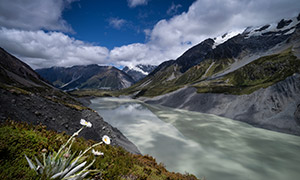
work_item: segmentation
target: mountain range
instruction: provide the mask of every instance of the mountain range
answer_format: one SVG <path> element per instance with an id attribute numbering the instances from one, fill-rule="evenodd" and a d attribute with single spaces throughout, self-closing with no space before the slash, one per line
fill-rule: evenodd
<path id="1" fill-rule="evenodd" d="M 35 69 L 38 74 L 56 87 L 65 90 L 80 90 L 86 89 L 103 90 L 117 90 L 130 87 L 132 85 L 136 82 L 143 78 L 151 72 L 157 66 L 149 65 L 144 65 L 140 64 L 130 68 L 125 66 L 122 71 L 112 66 L 100 66 L 96 64 L 92 64 L 90 65 L 79 65 L 67 68 L 63 67 L 55 67 L 39 69 Z"/>
<path id="2" fill-rule="evenodd" d="M 170 60 L 162 63 L 151 73 L 143 79 L 129 88 L 122 90 L 120 94 L 127 94 L 144 101 L 148 103 L 160 104 L 166 106 L 191 110 L 219 115 L 246 122 L 255 126 L 288 133 L 300 135 L 300 118 L 299 114 L 300 100 L 300 81 L 299 77 L 300 69 L 300 13 L 298 16 L 287 20 L 283 19 L 277 23 L 269 24 L 259 27 L 250 27 L 238 34 L 228 38 L 228 33 L 220 37 L 207 39 L 186 51 L 186 52 L 175 60 Z"/>
<path id="3" fill-rule="evenodd" d="M 129 87 L 135 82 L 133 78 L 129 75 L 118 69 L 112 66 L 101 66 L 94 64 L 90 65 L 84 66 L 75 66 L 67 68 L 63 67 L 54 67 L 50 68 L 38 69 L 35 71 L 39 74 L 45 79 L 51 83 L 56 87 L 64 90 L 87 89 L 97 89 L 112 90 L 116 90 Z"/>

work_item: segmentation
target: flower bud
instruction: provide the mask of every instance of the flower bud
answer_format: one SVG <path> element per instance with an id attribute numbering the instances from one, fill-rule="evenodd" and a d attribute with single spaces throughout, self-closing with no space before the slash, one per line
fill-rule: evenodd
<path id="1" fill-rule="evenodd" d="M 42 148 L 42 153 L 46 153 L 47 151 L 48 150 L 44 148 L 43 150 Z"/>
<path id="2" fill-rule="evenodd" d="M 65 153 L 63 156 L 66 158 L 70 157 L 70 154 L 69 153 Z"/>

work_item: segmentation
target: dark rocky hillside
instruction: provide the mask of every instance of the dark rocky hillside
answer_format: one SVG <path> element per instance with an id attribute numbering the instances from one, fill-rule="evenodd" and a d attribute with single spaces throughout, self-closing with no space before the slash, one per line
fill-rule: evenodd
<path id="1" fill-rule="evenodd" d="M 214 40 L 212 39 L 209 39 L 205 40 L 199 44 L 193 47 L 187 51 L 174 62 L 176 64 L 180 67 L 180 72 L 184 73 L 186 71 L 193 66 L 198 64 L 205 59 L 205 58 L 212 50 L 212 48 L 214 44 Z"/>
<path id="2" fill-rule="evenodd" d="M 36 73 L 27 65 L 8 53 L 4 50 L 0 48 L 0 121 L 3 122 L 9 119 L 11 120 L 20 121 L 36 124 L 42 124 L 47 126 L 47 128 L 60 132 L 64 131 L 69 134 L 73 133 L 80 128 L 79 122 L 81 118 L 85 119 L 94 125 L 81 134 L 83 138 L 99 141 L 104 134 L 106 134 L 112 138 L 113 145 L 124 147 L 128 152 L 139 153 L 138 149 L 118 130 L 107 123 L 95 112 L 79 103 L 76 99 L 44 82 L 37 73 Z"/>

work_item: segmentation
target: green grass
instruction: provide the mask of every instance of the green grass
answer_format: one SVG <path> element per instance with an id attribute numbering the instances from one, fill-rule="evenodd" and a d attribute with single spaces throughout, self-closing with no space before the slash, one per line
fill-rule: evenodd
<path id="1" fill-rule="evenodd" d="M 28 95 L 32 94 L 31 92 L 21 88 L 14 86 L 12 86 L 0 83 L 0 88 L 5 89 L 9 91 L 14 94 L 21 94 Z"/>
<path id="2" fill-rule="evenodd" d="M 31 160 L 36 156 L 41 159 L 41 150 L 45 148 L 49 151 L 58 150 L 61 145 L 66 142 L 70 136 L 63 133 L 58 134 L 54 131 L 46 130 L 46 127 L 41 125 L 35 126 L 29 125 L 25 123 L 21 123 L 12 121 L 8 121 L 0 126 L 0 178 L 5 180 L 22 179 L 37 179 L 41 178 L 30 168 L 24 156 L 25 153 Z M 129 153 L 119 147 L 115 147 L 108 145 L 102 145 L 94 149 L 104 152 L 104 156 L 97 157 L 96 161 L 90 169 L 102 169 L 102 179 L 151 179 L 155 180 L 174 179 L 193 180 L 197 177 L 188 174 L 184 175 L 177 173 L 168 172 L 162 164 L 157 164 L 154 158 L 149 156 L 135 155 Z M 95 143 L 94 141 L 81 138 L 76 138 L 71 150 L 73 152 L 83 150 Z M 89 156 L 88 162 L 92 161 L 93 156 Z M 101 179 L 95 175 L 94 175 L 94 179 Z"/>

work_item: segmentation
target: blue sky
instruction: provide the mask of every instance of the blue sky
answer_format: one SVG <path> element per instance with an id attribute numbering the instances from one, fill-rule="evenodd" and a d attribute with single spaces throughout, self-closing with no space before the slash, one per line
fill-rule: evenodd
<path id="1" fill-rule="evenodd" d="M 56 66 L 69 67 L 75 65 L 97 64 L 102 65 L 113 65 L 117 67 L 132 66 L 139 64 L 149 64 L 158 65 L 164 61 L 177 58 L 188 49 L 206 39 L 220 36 L 226 33 L 236 34 L 241 32 L 248 26 L 260 26 L 271 23 L 275 23 L 283 18 L 287 19 L 298 15 L 300 11 L 300 0 L 186 0 L 0 0 L 0 46 L 35 69 Z"/>
<path id="2" fill-rule="evenodd" d="M 195 0 L 151 0 L 146 4 L 142 4 L 135 7 L 129 7 L 127 0 L 85 0 L 72 3 L 69 8 L 64 10 L 62 16 L 72 27 L 76 34 L 69 34 L 77 39 L 93 43 L 107 47 L 109 49 L 120 46 L 135 43 L 145 43 L 147 40 L 144 30 L 148 29 L 152 29 L 155 24 L 162 19 L 169 19 L 176 15 L 180 14 L 187 11 L 189 7 Z M 173 6 L 178 7 L 170 10 Z"/>

